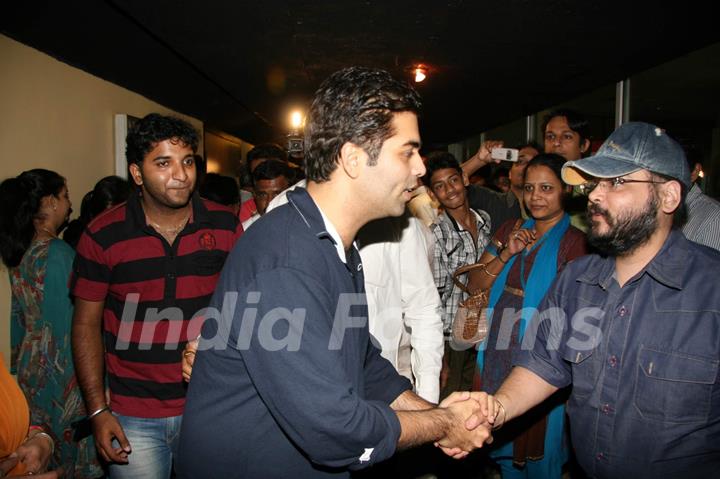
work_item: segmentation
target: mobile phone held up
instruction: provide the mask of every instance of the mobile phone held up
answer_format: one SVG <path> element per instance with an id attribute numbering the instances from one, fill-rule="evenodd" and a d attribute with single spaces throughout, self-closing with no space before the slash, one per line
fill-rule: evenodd
<path id="1" fill-rule="evenodd" d="M 491 158 L 497 160 L 514 162 L 518 161 L 519 150 L 511 148 L 495 148 L 491 150 Z"/>

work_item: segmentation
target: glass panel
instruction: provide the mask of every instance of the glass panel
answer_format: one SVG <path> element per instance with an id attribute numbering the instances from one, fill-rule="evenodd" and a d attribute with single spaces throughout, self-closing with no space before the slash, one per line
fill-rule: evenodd
<path id="1" fill-rule="evenodd" d="M 504 141 L 505 147 L 515 147 L 520 146 L 526 143 L 526 122 L 524 117 L 518 120 L 492 129 L 485 132 L 485 139 L 490 140 L 500 140 Z"/>
<path id="2" fill-rule="evenodd" d="M 700 183 L 707 193 L 716 196 L 720 193 L 720 42 L 643 72 L 630 78 L 630 121 L 645 121 L 660 126 L 683 145 L 691 161 L 702 163 L 705 177 Z"/>

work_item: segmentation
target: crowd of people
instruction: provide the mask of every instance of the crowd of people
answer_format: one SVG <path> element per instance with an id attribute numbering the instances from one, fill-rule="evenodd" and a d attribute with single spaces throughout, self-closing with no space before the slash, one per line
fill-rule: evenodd
<path id="1" fill-rule="evenodd" d="M 595 152 L 590 151 L 589 123 L 579 112 L 553 110 L 543 122 L 543 144 L 517 145 L 517 162 L 502 162 L 491 155 L 504 141 L 488 140 L 463 163 L 445 150 L 421 155 L 420 96 L 382 70 L 354 67 L 335 72 L 317 90 L 305 125 L 304 172 L 278 144 L 260 144 L 248 153 L 241 179 L 201 171 L 198 132 L 183 119 L 152 113 L 139 120 L 127 134 L 128 179 L 104 177 L 84 196 L 79 217 L 72 220 L 67 180 L 60 173 L 37 168 L 0 183 L 0 253 L 9 273 L 12 295 L 10 368 L 0 359 L 0 477 L 138 478 L 321 477 L 484 477 L 493 466 L 502 478 L 559 478 L 571 468 L 572 477 L 709 477 L 720 468 L 720 297 L 712 277 L 720 262 L 720 204 L 703 193 L 681 146 L 661 127 L 638 122 L 620 125 Z M 453 328 L 468 293 L 457 285 L 456 270 L 468 265 L 478 265 L 459 279 L 471 293 L 487 292 L 487 334 L 473 346 L 453 342 Z"/>

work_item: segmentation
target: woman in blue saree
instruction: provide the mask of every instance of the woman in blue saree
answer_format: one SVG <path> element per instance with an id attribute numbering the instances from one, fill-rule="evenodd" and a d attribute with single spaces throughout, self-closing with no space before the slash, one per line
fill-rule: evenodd
<path id="1" fill-rule="evenodd" d="M 554 154 L 540 154 L 530 161 L 525 171 L 523 201 L 530 216 L 525 220 L 511 220 L 501 226 L 480 260 L 485 266 L 471 273 L 469 284 L 471 290 L 490 289 L 489 316 L 490 325 L 488 336 L 480 346 L 473 389 L 494 394 L 509 374 L 515 357 L 520 351 L 527 326 L 548 289 L 567 262 L 586 253 L 586 242 L 584 234 L 572 226 L 563 206 L 564 199 L 570 190 L 562 182 L 560 172 L 565 159 Z M 490 454 L 500 467 L 503 478 L 560 478 L 563 464 L 567 461 L 568 453 L 564 428 L 564 394 L 560 392 L 530 412 L 505 426 L 497 433 Z"/>

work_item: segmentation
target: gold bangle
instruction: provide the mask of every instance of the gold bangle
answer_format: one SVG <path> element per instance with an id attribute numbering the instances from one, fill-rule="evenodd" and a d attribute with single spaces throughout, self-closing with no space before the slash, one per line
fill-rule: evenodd
<path id="1" fill-rule="evenodd" d="M 480 265 L 483 272 L 487 275 L 494 278 L 498 276 L 498 274 L 494 274 L 488 271 L 486 265 L 484 264 L 482 264 Z"/>
<path id="2" fill-rule="evenodd" d="M 497 398 L 493 397 L 494 401 L 498 404 L 503 413 L 503 419 L 502 423 L 493 425 L 492 430 L 496 430 L 503 426 L 507 419 L 507 415 L 506 410 L 504 406 L 501 401 L 500 402 Z M 496 415 L 496 420 L 499 415 L 500 414 Z"/>

